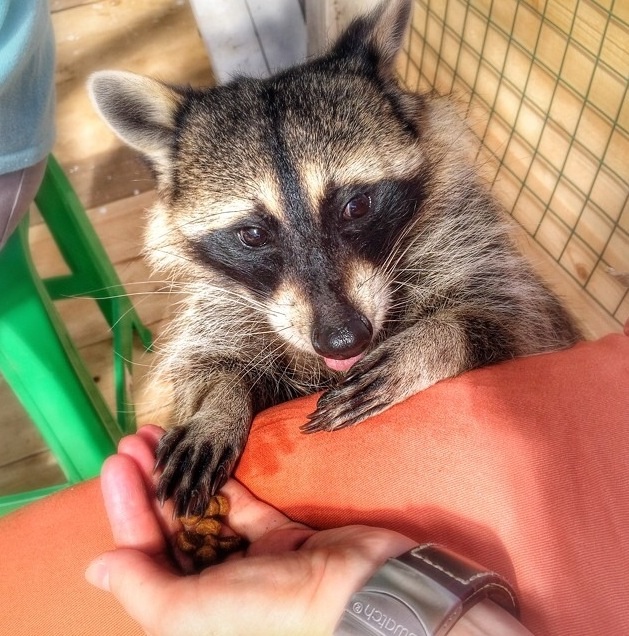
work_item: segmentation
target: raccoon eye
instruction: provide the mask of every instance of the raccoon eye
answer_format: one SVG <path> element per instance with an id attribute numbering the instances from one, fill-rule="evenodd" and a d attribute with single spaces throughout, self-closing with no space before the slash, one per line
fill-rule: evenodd
<path id="1" fill-rule="evenodd" d="M 370 211 L 371 205 L 371 199 L 369 195 L 363 193 L 353 198 L 346 204 L 342 215 L 344 220 L 354 220 L 363 217 Z"/>
<path id="2" fill-rule="evenodd" d="M 238 231 L 238 235 L 241 242 L 248 247 L 260 247 L 265 245 L 269 239 L 269 234 L 265 229 L 253 226 L 243 228 Z"/>

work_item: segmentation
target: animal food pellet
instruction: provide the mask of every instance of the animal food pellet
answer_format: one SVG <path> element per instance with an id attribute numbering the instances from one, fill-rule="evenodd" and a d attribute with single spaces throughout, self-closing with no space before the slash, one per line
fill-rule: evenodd
<path id="1" fill-rule="evenodd" d="M 206 510 L 203 515 L 189 515 L 180 518 L 183 528 L 176 536 L 176 546 L 184 553 L 191 556 L 195 566 L 199 570 L 221 561 L 229 554 L 242 549 L 246 543 L 242 537 L 231 535 L 221 536 L 222 526 L 221 518 L 226 516 L 229 512 L 229 503 L 226 497 L 219 495 L 212 497 Z"/>

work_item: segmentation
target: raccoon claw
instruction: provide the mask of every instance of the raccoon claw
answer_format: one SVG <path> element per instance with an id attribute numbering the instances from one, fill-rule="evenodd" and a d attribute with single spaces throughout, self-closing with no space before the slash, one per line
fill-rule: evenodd
<path id="1" fill-rule="evenodd" d="M 395 380 L 390 374 L 386 375 L 383 371 L 382 363 L 387 357 L 387 353 L 366 358 L 359 363 L 338 387 L 328 390 L 319 398 L 316 411 L 307 417 L 309 421 L 299 428 L 304 433 L 315 433 L 319 431 L 335 431 L 358 423 L 385 410 L 395 402 Z"/>
<path id="2" fill-rule="evenodd" d="M 168 498 L 173 500 L 175 516 L 182 516 L 203 514 L 207 507 L 210 499 L 226 482 L 237 457 L 237 452 L 229 446 L 221 452 L 212 441 L 207 440 L 199 441 L 198 435 L 191 434 L 191 426 L 177 426 L 166 433 L 160 441 L 156 454 L 155 470 L 162 470 L 156 490 L 156 495 L 162 506 Z"/>
<path id="3" fill-rule="evenodd" d="M 386 379 L 380 379 L 376 378 L 366 382 L 358 380 L 361 376 L 357 376 L 357 381 L 352 383 L 345 383 L 340 386 L 325 393 L 318 402 L 316 411 L 308 416 L 309 422 L 301 426 L 300 430 L 305 433 L 312 433 L 320 431 L 332 431 L 354 425 L 388 408 L 395 400 L 387 387 L 388 383 Z"/>
<path id="4" fill-rule="evenodd" d="M 322 431 L 326 431 L 330 432 L 355 425 L 384 410 L 388 407 L 388 404 L 375 404 L 369 407 L 368 403 L 364 403 L 360 409 L 345 408 L 329 409 L 323 411 L 319 409 L 312 414 L 308 416 L 309 422 L 301 426 L 300 429 L 303 433 L 308 434 Z"/>

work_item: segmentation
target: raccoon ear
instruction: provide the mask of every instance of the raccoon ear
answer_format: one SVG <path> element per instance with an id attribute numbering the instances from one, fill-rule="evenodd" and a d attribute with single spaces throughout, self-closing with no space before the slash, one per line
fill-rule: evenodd
<path id="1" fill-rule="evenodd" d="M 151 161 L 165 167 L 168 163 L 175 132 L 176 115 L 183 100 L 183 95 L 160 81 L 132 73 L 119 71 L 100 71 L 91 75 L 88 81 L 88 89 L 93 103 L 98 111 L 111 128 L 124 142 L 145 155 Z"/>
<path id="2" fill-rule="evenodd" d="M 412 0 L 384 0 L 369 14 L 354 20 L 340 37 L 334 48 L 336 52 L 349 57 L 358 55 L 363 60 L 376 65 L 376 70 L 383 79 L 388 79 L 394 77 L 394 63 L 396 56 L 400 49 L 410 19 Z"/>

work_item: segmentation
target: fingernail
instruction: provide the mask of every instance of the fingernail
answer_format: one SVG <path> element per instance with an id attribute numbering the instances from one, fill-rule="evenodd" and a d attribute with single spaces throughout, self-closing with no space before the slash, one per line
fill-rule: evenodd
<path id="1" fill-rule="evenodd" d="M 104 591 L 109 591 L 109 570 L 103 558 L 99 557 L 91 562 L 88 566 L 85 572 L 85 577 L 88 582 L 98 588 Z"/>

